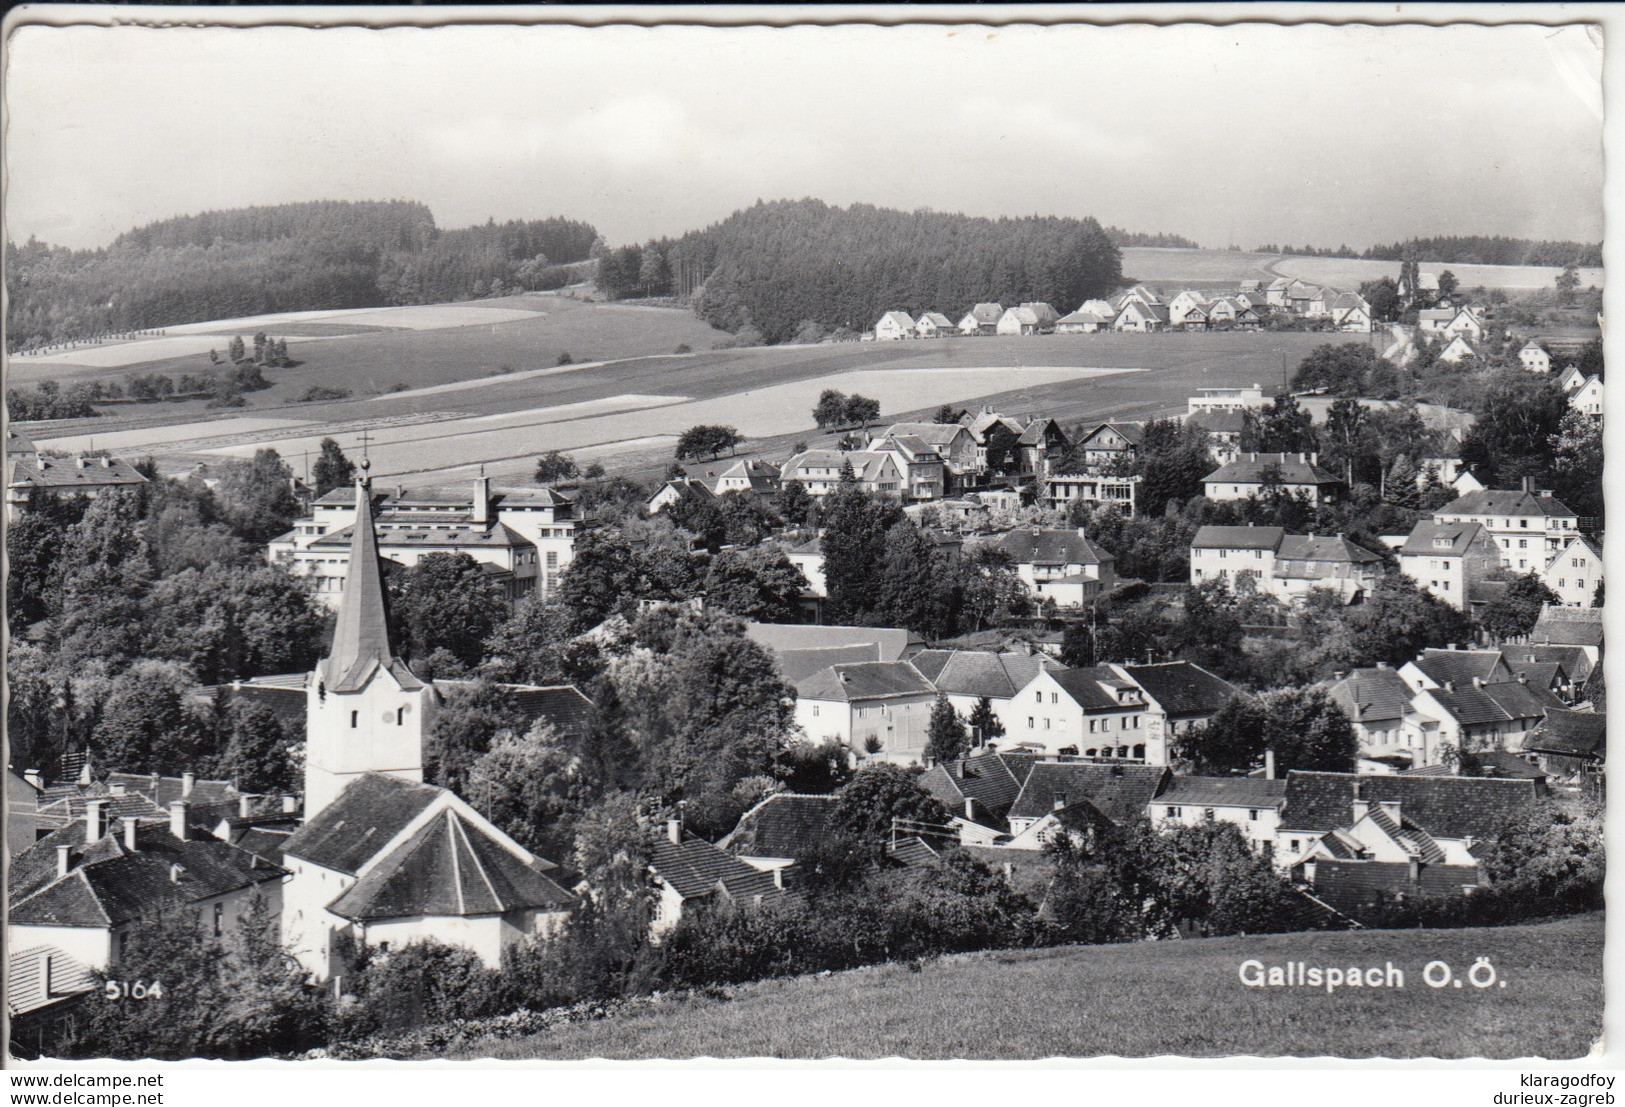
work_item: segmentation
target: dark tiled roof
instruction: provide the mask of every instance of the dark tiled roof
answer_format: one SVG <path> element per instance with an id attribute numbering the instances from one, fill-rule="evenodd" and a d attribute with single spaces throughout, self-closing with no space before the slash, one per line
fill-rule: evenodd
<path id="1" fill-rule="evenodd" d="M 744 814 L 735 828 L 717 846 L 733 854 L 745 856 L 798 859 L 817 849 L 829 833 L 831 816 L 838 801 L 836 796 L 780 793 L 766 798 Z"/>
<path id="2" fill-rule="evenodd" d="M 106 782 L 108 787 L 122 783 L 127 793 L 139 793 L 166 810 L 170 804 L 183 799 L 194 805 L 206 805 L 230 802 L 234 807 L 240 795 L 230 781 L 194 779 L 190 792 L 186 792 L 184 779 L 180 777 L 165 777 L 118 773 L 109 773 Z"/>
<path id="3" fill-rule="evenodd" d="M 1324 831 L 1350 824 L 1356 781 L 1360 786 L 1362 797 L 1374 803 L 1385 800 L 1400 802 L 1402 816 L 1439 839 L 1491 838 L 1513 817 L 1539 797 L 1534 781 L 1455 777 L 1344 774 L 1293 770 L 1287 776 L 1287 803 L 1281 818 L 1281 827 L 1295 830 Z"/>
<path id="4" fill-rule="evenodd" d="M 113 458 L 68 458 L 42 457 L 33 462 L 19 458 L 13 459 L 10 474 L 10 484 L 45 488 L 55 491 L 95 488 L 110 486 L 132 486 L 147 483 L 147 478 L 127 463 Z"/>
<path id="5" fill-rule="evenodd" d="M 1606 745 L 1606 716 L 1602 714 L 1554 708 L 1548 710 L 1544 718 L 1525 739 L 1522 748 L 1527 751 L 1582 757 L 1603 757 Z"/>
<path id="6" fill-rule="evenodd" d="M 1545 604 L 1529 637 L 1531 643 L 1600 647 L 1603 640 L 1602 608 L 1580 608 Z"/>
<path id="7" fill-rule="evenodd" d="M 1433 512 L 1436 517 L 1457 515 L 1514 517 L 1525 516 L 1554 517 L 1573 517 L 1576 513 L 1554 497 L 1518 490 L 1481 489 L 1467 493 Z"/>
<path id="8" fill-rule="evenodd" d="M 1338 910 L 1358 915 L 1360 908 L 1401 893 L 1443 896 L 1455 894 L 1478 883 L 1476 866 L 1424 865 L 1420 867 L 1418 883 L 1413 886 L 1410 881 L 1410 865 L 1404 862 L 1348 861 L 1321 860 L 1316 862 L 1312 893 Z"/>
<path id="9" fill-rule="evenodd" d="M 1382 561 L 1380 556 L 1340 536 L 1288 535 L 1283 537 L 1276 555 L 1284 560 L 1297 561 L 1334 562 L 1369 564 Z"/>
<path id="10" fill-rule="evenodd" d="M 934 766 L 920 777 L 918 783 L 955 814 L 963 814 L 965 799 L 973 800 L 980 809 L 996 819 L 1004 817 L 1016 799 L 1033 766 L 1039 760 L 1038 755 L 985 753 L 972 757 Z"/>
<path id="11" fill-rule="evenodd" d="M 1454 684 L 1457 688 L 1470 687 L 1475 678 L 1484 681 L 1503 681 L 1511 679 L 1512 674 L 1502 661 L 1502 656 L 1499 650 L 1472 650 L 1426 649 L 1414 662 L 1417 668 L 1438 684 Z"/>
<path id="12" fill-rule="evenodd" d="M 1286 535 L 1284 528 L 1276 527 L 1230 526 L 1204 525 L 1198 529 L 1191 543 L 1191 549 L 1240 549 L 1275 550 Z"/>
<path id="13" fill-rule="evenodd" d="M 834 665 L 880 661 L 877 655 L 880 651 L 876 645 L 853 644 L 855 645 L 810 649 L 797 649 L 780 651 L 775 655 L 780 672 L 788 682 L 796 684 Z"/>
<path id="14" fill-rule="evenodd" d="M 199 689 L 198 698 L 210 701 L 217 692 L 223 693 L 229 702 L 253 703 L 268 708 L 283 725 L 295 724 L 302 729 L 306 718 L 307 696 L 303 687 L 245 682 L 238 685 L 209 686 Z"/>
<path id="15" fill-rule="evenodd" d="M 662 835 L 653 844 L 652 868 L 683 899 L 703 898 L 721 889 L 729 899 L 750 899 L 760 895 L 764 900 L 784 895 L 769 873 L 755 869 L 734 856 L 703 840 L 686 835 L 680 845 Z"/>
<path id="16" fill-rule="evenodd" d="M 1050 529 L 1021 527 L 1002 536 L 992 544 L 1010 555 L 1016 564 L 1070 564 L 1093 565 L 1112 561 L 1113 557 L 1088 540 L 1080 531 L 1071 529 Z"/>
<path id="17" fill-rule="evenodd" d="M 1126 665 L 1122 667 L 1129 677 L 1174 720 L 1213 715 L 1233 698 L 1244 694 L 1240 689 L 1212 673 L 1187 660 L 1147 665 Z"/>
<path id="18" fill-rule="evenodd" d="M 1063 795 L 1068 806 L 1086 800 L 1114 822 L 1122 823 L 1144 814 L 1147 805 L 1159 792 L 1170 774 L 1166 768 L 1134 765 L 1113 765 L 1081 763 L 1039 762 L 1033 766 L 1009 814 L 1010 818 L 1040 818 L 1055 808 L 1057 797 Z"/>
<path id="19" fill-rule="evenodd" d="M 441 795 L 443 789 L 390 776 L 369 773 L 348 784 L 334 801 L 311 817 L 284 846 L 286 855 L 307 860 L 322 867 L 353 875 Z"/>
<path id="20" fill-rule="evenodd" d="M 1087 711 L 1096 710 L 1117 710 L 1130 708 L 1139 705 L 1120 703 L 1113 691 L 1107 690 L 1126 684 L 1114 671 L 1104 666 L 1052 671 L 1051 676 L 1070 697 Z M 1141 696 L 1135 695 L 1135 701 L 1141 700 Z"/>
<path id="21" fill-rule="evenodd" d="M 1008 699 L 1025 686 L 1044 668 L 1059 669 L 1061 664 L 1041 654 L 1010 653 L 964 650 L 925 650 L 911 659 L 916 668 L 940 690 L 953 695 L 977 696 L 992 699 Z"/>
<path id="22" fill-rule="evenodd" d="M 1545 779 L 1547 774 L 1537 766 L 1515 753 L 1503 750 L 1493 750 L 1476 754 L 1481 770 L 1478 775 L 1495 778 L 1534 779 Z"/>
<path id="23" fill-rule="evenodd" d="M 543 720 L 551 724 L 563 735 L 582 735 L 588 730 L 593 704 L 574 685 L 539 686 L 515 684 L 496 684 L 495 688 L 502 698 L 523 717 L 527 727 Z M 436 689 L 464 690 L 477 687 L 476 682 L 461 680 L 436 680 Z"/>
<path id="24" fill-rule="evenodd" d="M 889 856 L 906 867 L 915 868 L 927 866 L 936 862 L 940 856 L 936 849 L 917 836 L 911 836 L 900 841 L 888 851 Z"/>
<path id="25" fill-rule="evenodd" d="M 1348 677 L 1332 686 L 1330 695 L 1353 721 L 1363 724 L 1381 721 L 1401 720 L 1409 710 L 1413 692 L 1395 670 L 1384 668 L 1362 668 L 1352 671 Z"/>
<path id="26" fill-rule="evenodd" d="M 330 905 L 329 910 L 347 919 L 364 920 L 426 916 L 459 916 L 503 915 L 529 909 L 565 910 L 574 899 L 545 875 L 540 864 L 518 858 L 453 809 L 446 809 L 429 821 Z"/>
<path id="27" fill-rule="evenodd" d="M 1223 465 L 1203 478 L 1205 483 L 1261 483 L 1268 469 L 1272 467 L 1278 469 L 1280 482 L 1284 485 L 1331 485 L 1339 483 L 1337 478 L 1318 466 L 1303 459 L 1297 454 L 1250 454 Z"/>
<path id="28" fill-rule="evenodd" d="M 1549 706 L 1558 702 L 1548 693 L 1544 696 L 1537 690 L 1516 681 L 1508 681 L 1477 686 L 1458 687 L 1452 692 L 1442 688 L 1428 690 L 1428 694 L 1458 722 L 1467 725 L 1542 718 Z"/>
<path id="29" fill-rule="evenodd" d="M 797 694 L 801 699 L 851 702 L 862 700 L 934 693 L 934 689 L 911 663 L 904 661 L 891 662 L 872 662 L 834 665 L 797 683 Z"/>
<path id="30" fill-rule="evenodd" d="M 791 650 L 805 650 L 866 645 L 878 652 L 871 660 L 888 661 L 899 660 L 908 656 L 910 649 L 923 641 L 917 634 L 904 629 L 827 625 L 780 624 L 746 622 L 745 627 L 747 637 L 761 646 L 775 653 Z"/>
<path id="31" fill-rule="evenodd" d="M 1196 806 L 1224 806 L 1258 808 L 1279 807 L 1285 802 L 1286 784 L 1285 779 L 1266 779 L 1262 777 L 1216 777 L 1175 775 L 1171 778 L 1163 792 L 1154 798 L 1157 804 Z"/>
<path id="32" fill-rule="evenodd" d="M 1481 525 L 1474 523 L 1444 523 L 1424 520 L 1417 523 L 1398 552 L 1405 555 L 1458 556 L 1464 555 L 1474 541 L 1485 533 Z M 1448 542 L 1447 546 L 1437 545 L 1441 542 Z"/>
<path id="33" fill-rule="evenodd" d="M 1217 411 L 1200 413 L 1188 416 L 1185 422 L 1203 429 L 1210 433 L 1229 434 L 1240 434 L 1245 427 L 1245 414 L 1238 411 Z"/>

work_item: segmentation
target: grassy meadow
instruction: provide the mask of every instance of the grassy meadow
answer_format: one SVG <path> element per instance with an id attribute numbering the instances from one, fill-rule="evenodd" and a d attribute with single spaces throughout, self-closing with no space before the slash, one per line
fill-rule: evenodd
<path id="1" fill-rule="evenodd" d="M 1246 280 L 1271 280 L 1278 276 L 1294 277 L 1353 291 L 1361 283 L 1386 276 L 1398 278 L 1399 262 L 1203 249 L 1132 247 L 1122 250 L 1124 279 L 1135 281 L 1205 283 L 1219 285 Z M 1464 286 L 1518 290 L 1551 289 L 1559 270 L 1555 267 L 1482 265 L 1424 262 L 1420 270 L 1436 275 L 1450 269 Z M 1580 269 L 1581 287 L 1603 286 L 1602 269 Z"/>
<path id="2" fill-rule="evenodd" d="M 930 961 L 913 971 L 901 964 L 739 986 L 726 999 L 684 998 L 601 1021 L 571 1024 L 531 1038 L 476 1043 L 457 1057 L 523 1059 L 746 1057 L 822 1058 L 1027 1059 L 1057 1056 L 1275 1056 L 1362 1058 L 1573 1058 L 1585 1055 L 1601 1033 L 1603 916 L 1595 914 L 1539 924 L 1491 929 L 1328 932 L 972 954 Z M 1390 961 L 1404 973 L 1404 988 L 1347 988 L 1336 991 L 1242 986 L 1237 970 L 1249 958 L 1271 965 L 1302 961 L 1312 966 L 1381 967 Z M 1500 979 L 1493 987 L 1429 988 L 1423 981 L 1423 966 L 1440 959 L 1463 977 L 1478 958 L 1489 958 Z"/>

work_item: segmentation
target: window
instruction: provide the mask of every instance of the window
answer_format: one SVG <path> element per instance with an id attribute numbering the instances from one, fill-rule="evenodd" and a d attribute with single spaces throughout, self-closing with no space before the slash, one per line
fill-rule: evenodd
<path id="1" fill-rule="evenodd" d="M 396 716 L 396 725 L 399 726 L 404 725 L 405 706 L 397 707 Z"/>
<path id="2" fill-rule="evenodd" d="M 1043 721 L 1044 725 L 1043 729 L 1047 730 L 1051 729 L 1051 719 L 1046 717 Z"/>
<path id="3" fill-rule="evenodd" d="M 818 717 L 820 712 L 820 706 L 815 704 L 812 708 L 812 717 Z"/>
<path id="4" fill-rule="evenodd" d="M 1090 734 L 1095 733 L 1096 729 L 1096 720 L 1090 719 L 1088 722 L 1088 730 Z"/>
<path id="5" fill-rule="evenodd" d="M 350 727 L 353 729 L 358 727 L 358 718 L 359 712 L 353 709 L 350 714 Z"/>
<path id="6" fill-rule="evenodd" d="M 1171 818 L 1179 818 L 1182 810 L 1176 806 L 1170 806 L 1166 808 L 1166 817 Z"/>
<path id="7" fill-rule="evenodd" d="M 1249 810 L 1249 821 L 1257 821 L 1259 817 L 1259 812 L 1256 808 Z"/>
<path id="8" fill-rule="evenodd" d="M 1521 529 L 1527 529 L 1529 525 L 1529 522 L 1527 518 L 1519 519 Z"/>
<path id="9" fill-rule="evenodd" d="M 1035 692 L 1035 701 L 1039 703 L 1043 703 L 1043 694 L 1041 690 Z"/>
<path id="10" fill-rule="evenodd" d="M 1058 703 L 1058 693 L 1052 692 L 1050 695 L 1050 702 L 1054 704 Z"/>
<path id="11" fill-rule="evenodd" d="M 213 932 L 216 937 L 223 935 L 224 930 L 224 911 L 222 902 L 216 902 L 213 906 Z"/>
<path id="12" fill-rule="evenodd" d="M 1029 730 L 1035 729 L 1035 721 L 1034 717 L 1027 717 L 1027 726 Z"/>
<path id="13" fill-rule="evenodd" d="M 1300 849 L 1300 839 L 1292 839 L 1290 842 L 1290 848 L 1295 852 Z"/>

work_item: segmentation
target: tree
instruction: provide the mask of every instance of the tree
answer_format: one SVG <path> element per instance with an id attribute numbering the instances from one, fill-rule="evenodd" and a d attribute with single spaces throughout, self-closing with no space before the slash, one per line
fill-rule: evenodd
<path id="1" fill-rule="evenodd" d="M 1377 280 L 1362 283 L 1359 287 L 1359 291 L 1370 307 L 1373 319 L 1388 322 L 1396 320 L 1403 311 L 1404 306 L 1401 300 L 1396 282 L 1390 277 L 1384 277 Z"/>
<path id="2" fill-rule="evenodd" d="M 844 421 L 846 408 L 846 398 L 844 394 L 834 389 L 824 389 L 820 395 L 813 412 L 815 423 L 821 429 L 838 426 Z"/>
<path id="3" fill-rule="evenodd" d="M 232 363 L 237 364 L 246 360 L 246 348 L 245 344 L 240 336 L 234 336 L 228 344 L 228 357 Z"/>
<path id="4" fill-rule="evenodd" d="M 1552 898 L 1571 884 L 1590 880 L 1600 886 L 1604 865 L 1603 816 L 1600 808 L 1590 805 L 1580 808 L 1549 802 L 1525 808 L 1497 834 L 1484 858 L 1485 871 L 1493 884 L 1528 883 L 1542 898 Z"/>
<path id="5" fill-rule="evenodd" d="M 199 687 L 191 671 L 171 661 L 140 660 L 114 679 L 91 738 L 94 763 L 110 771 L 177 775 L 205 768 L 202 762 L 210 753 L 208 736 L 194 701 Z"/>
<path id="6" fill-rule="evenodd" d="M 950 816 L 946 808 L 919 785 L 917 773 L 890 763 L 871 761 L 862 765 L 841 791 L 831 819 L 832 826 L 851 835 L 873 856 L 883 856 L 889 845 L 894 819 L 938 825 L 946 824 Z"/>
<path id="7" fill-rule="evenodd" d="M 579 476 L 579 470 L 576 462 L 566 454 L 557 450 L 551 450 L 539 458 L 534 475 L 535 482 L 539 484 L 549 484 Z"/>
<path id="8" fill-rule="evenodd" d="M 1242 449 L 1266 453 L 1292 453 L 1310 451 L 1316 449 L 1311 416 L 1301 408 L 1296 397 L 1284 391 L 1257 412 L 1246 412 Z"/>
<path id="9" fill-rule="evenodd" d="M 1570 410 L 1566 396 L 1556 382 L 1518 371 L 1509 371 L 1492 380 L 1483 391 L 1477 420 L 1464 436 L 1461 448 L 1462 463 L 1476 473 L 1490 487 L 1514 487 L 1526 475 L 1543 477 L 1552 464 L 1552 438 L 1562 433 L 1564 418 Z"/>
<path id="10" fill-rule="evenodd" d="M 443 648 L 465 667 L 473 668 L 482 660 L 485 640 L 508 618 L 509 608 L 504 586 L 491 578 L 482 565 L 467 554 L 438 551 L 424 555 L 415 565 L 389 573 L 386 579 L 390 607 L 401 651 L 408 659 L 425 658 Z"/>
<path id="11" fill-rule="evenodd" d="M 583 760 L 545 720 L 539 720 L 523 735 L 504 731 L 496 734 L 486 752 L 473 764 L 468 776 L 468 796 L 481 812 L 522 845 L 549 859 L 565 858 L 574 842 L 574 819 L 597 798 L 597 785 Z"/>
<path id="12" fill-rule="evenodd" d="M 424 743 L 424 780 L 466 796 L 469 775 L 476 764 L 491 748 L 499 735 L 525 733 L 526 718 L 512 700 L 492 684 L 479 680 L 470 685 L 451 689 L 430 722 Z"/>
<path id="13" fill-rule="evenodd" d="M 1006 732 L 1003 722 L 994 711 L 988 697 L 984 696 L 979 698 L 969 717 L 968 722 L 974 740 L 981 745 L 987 745 L 1004 736 Z"/>
<path id="14" fill-rule="evenodd" d="M 880 413 L 880 405 L 877 400 L 854 394 L 846 398 L 843 408 L 843 421 L 849 424 L 861 424 L 866 432 L 870 423 L 878 420 Z"/>
<path id="15" fill-rule="evenodd" d="M 1394 367 L 1369 346 L 1351 343 L 1336 343 L 1318 346 L 1301 362 L 1292 379 L 1292 387 L 1297 390 L 1324 390 L 1338 396 L 1374 395 L 1378 390 L 1371 388 L 1369 382 L 1376 380 L 1386 387 L 1397 382 Z"/>
<path id="16" fill-rule="evenodd" d="M 228 728 L 222 753 L 214 770 L 220 777 L 233 781 L 239 791 L 262 793 L 293 792 L 299 790 L 300 780 L 292 755 L 294 741 L 273 712 L 262 704 L 250 702 L 233 702 L 227 713 Z"/>
<path id="17" fill-rule="evenodd" d="M 215 493 L 223 517 L 237 534 L 250 542 L 261 544 L 287 531 L 301 509 L 293 490 L 293 473 L 274 449 L 261 447 L 251 459 L 230 459 L 220 466 Z"/>
<path id="18" fill-rule="evenodd" d="M 1580 280 L 1576 266 L 1571 264 L 1564 267 L 1554 281 L 1558 302 L 1562 306 L 1569 306 L 1573 301 L 1575 293 L 1579 289 Z"/>
<path id="19" fill-rule="evenodd" d="M 743 440 L 734 427 L 723 425 L 698 425 L 688 429 L 680 436 L 676 447 L 675 456 L 680 460 L 719 456 L 723 451 L 733 449 Z"/>
<path id="20" fill-rule="evenodd" d="M 356 470 L 355 466 L 345 455 L 335 439 L 325 438 L 320 441 L 320 455 L 310 470 L 314 488 L 314 495 L 318 498 L 335 489 L 347 487 L 354 483 Z"/>
<path id="21" fill-rule="evenodd" d="M 1439 276 L 1437 281 L 1438 291 L 1441 297 L 1448 297 L 1453 295 L 1460 286 L 1459 279 L 1449 270 L 1444 270 Z"/>
<path id="22" fill-rule="evenodd" d="M 890 500 L 872 496 L 857 488 L 854 480 L 849 479 L 850 467 L 843 467 L 843 476 L 835 492 L 826 498 L 820 508 L 825 529 L 821 538 L 826 589 L 832 618 L 856 621 L 875 608 L 879 569 L 886 559 L 888 533 L 892 526 L 904 517 L 899 506 Z"/>
<path id="23" fill-rule="evenodd" d="M 727 549 L 712 558 L 703 583 L 707 604 L 742 618 L 764 622 L 794 622 L 801 615 L 801 597 L 808 587 L 806 579 L 777 546 L 760 546 L 752 549 Z"/>
<path id="24" fill-rule="evenodd" d="M 1340 396 L 1330 407 L 1325 425 L 1320 434 L 1321 462 L 1334 472 L 1341 470 L 1346 485 L 1353 487 L 1357 467 L 1376 454 L 1376 440 L 1366 407 L 1353 398 Z"/>
<path id="25" fill-rule="evenodd" d="M 966 727 L 944 692 L 938 691 L 928 725 L 928 740 L 926 754 L 928 761 L 939 764 L 955 760 L 963 756 L 967 747 Z"/>
<path id="26" fill-rule="evenodd" d="M 955 423 L 953 405 L 944 403 L 937 410 L 934 417 L 934 422 L 938 424 L 945 424 L 950 425 Z"/>
<path id="27" fill-rule="evenodd" d="M 1277 773 L 1283 775 L 1290 769 L 1352 772 L 1358 752 L 1358 742 L 1348 718 L 1320 687 L 1275 690 L 1252 699 L 1233 699 L 1203 725 L 1193 728 L 1175 742 L 1178 755 L 1193 762 L 1196 773 L 1218 775 L 1244 774 L 1261 765 L 1265 750 L 1274 750 Z"/>
<path id="28" fill-rule="evenodd" d="M 280 565 L 251 564 L 245 565 L 211 565 L 203 569 L 187 568 L 154 584 L 147 602 L 148 613 L 143 622 L 146 655 L 186 662 L 199 679 L 212 685 L 255 676 L 310 670 L 319 655 L 325 613 L 312 595 L 309 578 L 296 577 Z"/>
<path id="29" fill-rule="evenodd" d="M 1538 619 L 1543 604 L 1561 604 L 1561 598 L 1543 582 L 1538 574 L 1531 572 L 1511 576 L 1503 595 L 1488 605 L 1480 619 L 1485 630 L 1497 639 L 1503 641 L 1525 635 L 1532 629 Z"/>
<path id="30" fill-rule="evenodd" d="M 894 523 L 883 536 L 883 551 L 878 570 L 872 578 L 871 610 L 883 625 L 904 627 L 931 638 L 947 637 L 955 628 L 955 598 L 950 587 L 942 587 L 945 581 L 951 582 L 950 572 L 931 540 L 910 520 L 903 518 Z M 826 586 L 828 582 L 828 557 L 826 549 Z"/>

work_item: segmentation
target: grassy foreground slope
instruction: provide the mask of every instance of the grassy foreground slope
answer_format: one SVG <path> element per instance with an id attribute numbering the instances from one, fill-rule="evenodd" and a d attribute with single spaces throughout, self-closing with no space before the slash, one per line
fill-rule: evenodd
<path id="1" fill-rule="evenodd" d="M 897 964 L 744 986 L 726 1000 L 683 1000 L 603 1021 L 572 1024 L 532 1038 L 476 1045 L 461 1056 L 511 1058 L 880 1057 L 1018 1059 L 1054 1056 L 1258 1056 L 1572 1058 L 1585 1055 L 1601 1032 L 1603 917 L 1601 913 L 1540 924 L 1491 929 L 1333 932 L 975 954 L 927 962 L 917 973 Z M 1405 974 L 1403 989 L 1251 988 L 1239 983 L 1238 967 L 1250 958 L 1272 965 L 1301 960 L 1312 966 L 1379 967 L 1390 961 Z M 1463 977 L 1480 957 L 1489 959 L 1505 986 L 1430 989 L 1423 981 L 1423 966 L 1440 959 Z"/>

